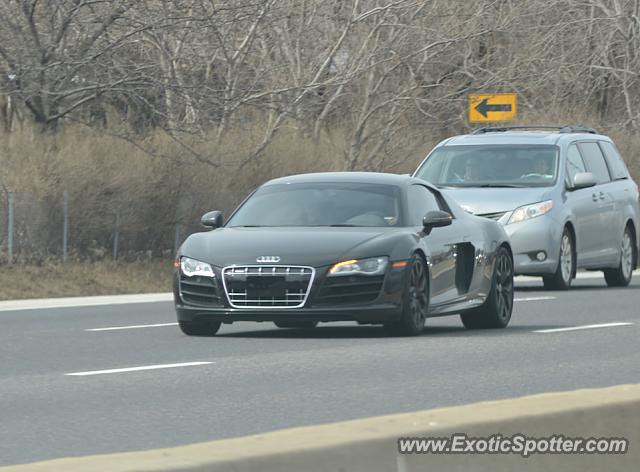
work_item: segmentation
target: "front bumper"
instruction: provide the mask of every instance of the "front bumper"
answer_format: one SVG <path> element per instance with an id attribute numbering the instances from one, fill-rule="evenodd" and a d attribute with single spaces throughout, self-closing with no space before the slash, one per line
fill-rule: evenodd
<path id="1" fill-rule="evenodd" d="M 174 278 L 174 300 L 178 321 L 190 321 L 206 319 L 226 323 L 241 321 L 273 322 L 278 321 L 315 321 L 320 322 L 343 321 L 353 321 L 363 324 L 380 324 L 399 320 L 402 312 L 402 294 L 404 283 L 405 271 L 400 269 L 390 269 L 385 276 L 379 293 L 376 298 L 366 302 L 357 302 L 349 295 L 339 304 L 327 304 L 326 299 L 320 303 L 322 290 L 325 286 L 326 269 L 317 270 L 318 277 L 313 281 L 305 304 L 302 308 L 272 307 L 246 307 L 236 308 L 232 307 L 220 278 L 220 271 L 215 267 L 217 277 L 211 281 L 216 287 L 220 300 L 213 306 L 202 306 L 193 303 L 183 297 L 180 288 L 180 274 L 176 271 Z"/>
<path id="2" fill-rule="evenodd" d="M 514 266 L 516 275 L 551 275 L 557 270 L 563 225 L 555 220 L 550 213 L 539 217 L 517 223 L 505 225 L 505 229 L 511 240 L 511 245 L 514 256 Z M 546 254 L 546 260 L 540 261 L 535 256 L 542 251 Z"/>
<path id="3" fill-rule="evenodd" d="M 182 304 L 176 304 L 176 310 L 179 321 L 190 321 L 206 319 L 226 323 L 232 323 L 238 321 L 270 322 L 279 321 L 313 321 L 322 322 L 353 321 L 363 324 L 380 324 L 400 319 L 401 310 L 399 305 L 390 304 L 378 304 L 363 306 L 307 308 L 275 310 L 243 308 L 237 309 L 224 307 L 220 308 L 209 308 L 205 309 L 187 306 Z"/>

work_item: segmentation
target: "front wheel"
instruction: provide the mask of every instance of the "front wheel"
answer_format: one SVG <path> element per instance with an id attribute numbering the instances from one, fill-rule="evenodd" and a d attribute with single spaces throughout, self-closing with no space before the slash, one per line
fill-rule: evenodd
<path id="1" fill-rule="evenodd" d="M 607 285 L 610 286 L 619 287 L 628 286 L 631 281 L 637 255 L 636 254 L 636 247 L 633 235 L 631 229 L 627 226 L 625 229 L 622 240 L 621 249 L 621 258 L 618 268 L 614 269 L 608 269 L 604 270 L 604 274 Z"/>
<path id="2" fill-rule="evenodd" d="M 570 288 L 575 271 L 575 267 L 576 263 L 575 258 L 574 242 L 571 233 L 568 228 L 565 228 L 562 235 L 558 266 L 553 276 L 544 276 L 543 281 L 544 287 L 549 290 L 566 290 Z"/>
<path id="3" fill-rule="evenodd" d="M 407 265 L 407 272 L 405 276 L 405 284 L 403 292 L 402 314 L 400 320 L 390 324 L 385 325 L 393 334 L 401 336 L 415 336 L 420 334 L 424 328 L 427 316 L 429 300 L 429 287 L 428 272 L 426 264 L 423 258 L 418 254 L 414 254 Z"/>
<path id="4" fill-rule="evenodd" d="M 179 321 L 179 326 L 181 330 L 185 335 L 192 336 L 213 336 L 217 333 L 220 328 L 221 324 L 220 322 L 208 321 L 196 320 L 198 321 Z"/>
<path id="5" fill-rule="evenodd" d="M 512 315 L 514 292 L 514 281 L 513 262 L 510 252 L 504 247 L 500 247 L 497 253 L 493 273 L 492 285 L 487 299 L 482 306 L 468 311 L 460 315 L 464 327 L 470 329 L 505 328 L 508 324 Z"/>

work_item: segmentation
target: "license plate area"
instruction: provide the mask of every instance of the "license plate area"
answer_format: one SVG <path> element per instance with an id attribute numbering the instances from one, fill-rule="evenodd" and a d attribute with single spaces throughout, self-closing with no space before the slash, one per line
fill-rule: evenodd
<path id="1" fill-rule="evenodd" d="M 248 276 L 246 283 L 246 289 L 247 297 L 252 300 L 255 300 L 268 297 L 278 299 L 285 298 L 287 289 L 285 277 L 276 277 L 272 276 L 266 277 L 256 277 Z"/>

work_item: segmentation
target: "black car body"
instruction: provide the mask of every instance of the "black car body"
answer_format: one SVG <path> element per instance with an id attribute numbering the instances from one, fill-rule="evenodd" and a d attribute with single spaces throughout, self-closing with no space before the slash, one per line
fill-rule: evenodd
<path id="1" fill-rule="evenodd" d="M 506 325 L 510 319 L 513 297 L 513 267 L 508 237 L 499 223 L 467 213 L 440 191 L 421 180 L 406 176 L 387 174 L 345 172 L 309 174 L 280 178 L 267 182 L 247 198 L 223 225 L 219 211 L 203 216 L 203 223 L 216 229 L 190 235 L 178 251 L 174 283 L 175 305 L 181 328 L 188 334 L 215 334 L 221 324 L 242 321 L 272 321 L 282 327 L 315 326 L 315 322 L 354 321 L 363 324 L 383 324 L 405 334 L 418 334 L 426 317 L 465 312 L 471 327 Z M 484 313 L 498 310 L 500 302 L 502 322 L 497 323 Z M 500 256 L 504 273 L 496 280 Z"/>

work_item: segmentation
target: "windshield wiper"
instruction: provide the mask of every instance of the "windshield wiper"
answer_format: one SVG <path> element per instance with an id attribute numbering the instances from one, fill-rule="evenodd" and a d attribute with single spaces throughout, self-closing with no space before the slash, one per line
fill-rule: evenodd
<path id="1" fill-rule="evenodd" d="M 231 226 L 231 228 L 252 228 L 265 227 L 265 225 L 234 225 L 236 226 Z"/>
<path id="2" fill-rule="evenodd" d="M 516 184 L 509 184 L 491 183 L 487 183 L 485 184 L 478 185 L 475 187 L 486 188 L 524 188 L 527 186 Z"/>

